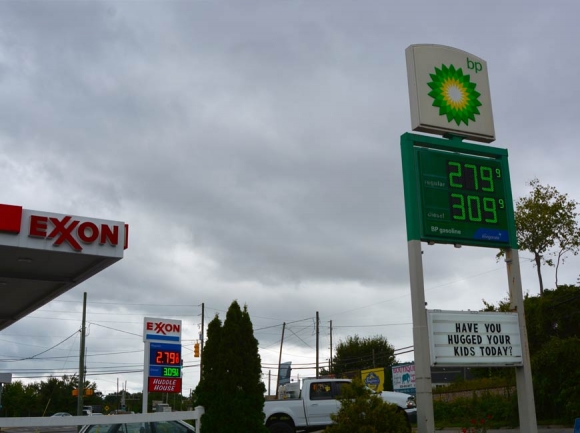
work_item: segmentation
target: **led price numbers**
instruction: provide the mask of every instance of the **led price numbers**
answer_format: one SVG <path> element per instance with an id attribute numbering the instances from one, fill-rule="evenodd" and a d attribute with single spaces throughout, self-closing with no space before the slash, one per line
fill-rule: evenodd
<path id="1" fill-rule="evenodd" d="M 506 247 L 509 243 L 509 211 L 506 190 L 506 174 L 501 161 L 497 159 L 462 154 L 422 148 L 415 148 L 419 177 L 420 203 L 422 222 L 422 240 L 462 244 Z"/>
<path id="2" fill-rule="evenodd" d="M 163 367 L 162 370 L 162 376 L 165 377 L 181 377 L 180 367 Z"/>
<path id="3" fill-rule="evenodd" d="M 181 365 L 181 345 L 175 344 L 151 343 L 150 348 L 150 365 L 156 365 L 177 366 Z"/>
<path id="4" fill-rule="evenodd" d="M 160 366 L 151 365 L 149 368 L 149 377 L 164 377 L 181 378 L 181 366 Z"/>
<path id="5" fill-rule="evenodd" d="M 500 168 L 492 168 L 491 166 L 447 160 L 447 167 L 450 190 L 455 192 L 450 192 L 451 216 L 453 220 L 458 221 L 482 222 L 493 224 L 498 224 L 498 212 L 505 209 L 505 199 L 495 197 L 494 179 L 501 179 L 502 175 Z M 481 196 L 478 192 L 491 195 Z"/>
<path id="6" fill-rule="evenodd" d="M 169 351 L 164 351 L 158 350 L 155 354 L 155 365 L 179 365 L 181 361 L 179 352 Z"/>

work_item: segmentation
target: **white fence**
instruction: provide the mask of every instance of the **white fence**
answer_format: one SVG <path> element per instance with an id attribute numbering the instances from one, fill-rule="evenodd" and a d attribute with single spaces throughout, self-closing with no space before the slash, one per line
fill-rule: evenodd
<path id="1" fill-rule="evenodd" d="M 7 427 L 37 427 L 60 426 L 79 426 L 101 424 L 110 424 L 133 423 L 163 421 L 180 420 L 191 420 L 195 421 L 196 432 L 200 430 L 201 423 L 200 419 L 204 412 L 203 407 L 199 406 L 192 411 L 163 412 L 159 413 L 135 414 L 88 416 L 45 417 L 0 417 L 0 428 Z"/>

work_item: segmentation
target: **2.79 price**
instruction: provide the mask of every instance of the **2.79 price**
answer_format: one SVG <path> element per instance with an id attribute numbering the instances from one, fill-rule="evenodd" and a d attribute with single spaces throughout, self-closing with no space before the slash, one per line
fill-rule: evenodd
<path id="1" fill-rule="evenodd" d="M 180 364 L 180 355 L 178 352 L 168 351 L 164 351 L 160 350 L 156 352 L 155 363 L 159 365 L 176 365 Z"/>
<path id="2" fill-rule="evenodd" d="M 494 224 L 498 223 L 498 211 L 506 209 L 504 199 L 497 197 L 499 191 L 495 187 L 495 180 L 502 177 L 501 169 L 493 163 L 482 164 L 470 162 L 447 160 L 447 172 L 450 191 L 450 199 L 451 213 L 453 220 L 470 222 Z"/>
<path id="3" fill-rule="evenodd" d="M 498 179 L 501 178 L 501 169 L 479 164 L 466 163 L 462 163 L 455 161 L 447 161 L 447 167 L 449 186 L 453 188 L 491 193 L 495 193 L 494 178 Z"/>

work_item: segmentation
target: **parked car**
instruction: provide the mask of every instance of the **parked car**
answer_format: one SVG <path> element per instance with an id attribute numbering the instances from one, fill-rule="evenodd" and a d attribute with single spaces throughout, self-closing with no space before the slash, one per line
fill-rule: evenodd
<path id="1" fill-rule="evenodd" d="M 174 421 L 164 421 L 144 422 L 113 424 L 105 424 L 87 425 L 82 427 L 79 433 L 162 433 L 195 433 L 195 430 L 193 426 L 183 421 L 176 420 Z"/>
<path id="2" fill-rule="evenodd" d="M 65 412 L 58 412 L 54 414 L 53 413 L 52 417 L 60 417 L 73 416 L 69 413 Z"/>

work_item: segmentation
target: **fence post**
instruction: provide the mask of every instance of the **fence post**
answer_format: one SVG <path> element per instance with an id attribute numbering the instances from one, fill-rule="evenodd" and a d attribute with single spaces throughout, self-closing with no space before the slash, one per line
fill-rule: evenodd
<path id="1" fill-rule="evenodd" d="M 201 418 L 205 412 L 204 407 L 202 406 L 198 406 L 194 408 L 196 413 L 195 421 L 196 433 L 200 433 L 201 431 Z"/>

